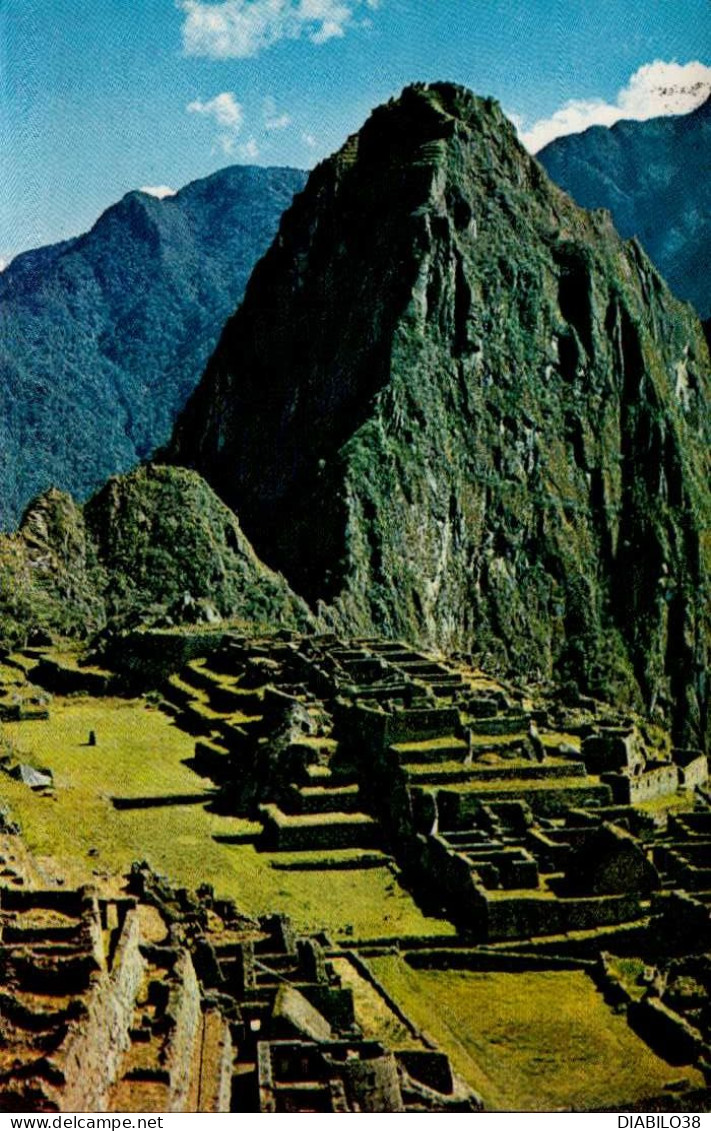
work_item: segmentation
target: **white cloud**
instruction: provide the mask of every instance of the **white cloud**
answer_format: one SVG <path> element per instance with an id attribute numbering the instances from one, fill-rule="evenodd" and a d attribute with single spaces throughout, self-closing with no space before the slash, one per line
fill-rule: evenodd
<path id="1" fill-rule="evenodd" d="M 263 115 L 264 129 L 268 131 L 277 131 L 286 128 L 291 124 L 292 120 L 291 116 L 287 113 L 279 113 L 273 98 L 268 97 L 264 100 L 263 109 Z"/>
<path id="2" fill-rule="evenodd" d="M 304 143 L 308 148 L 313 149 L 317 148 L 317 141 L 315 137 L 311 133 L 304 132 L 301 136 Z"/>
<path id="3" fill-rule="evenodd" d="M 244 117 L 242 105 L 237 101 L 233 93 L 225 91 L 207 101 L 195 100 L 189 103 L 186 107 L 187 112 L 212 117 L 219 125 L 235 134 L 240 131 Z"/>
<path id="4" fill-rule="evenodd" d="M 259 154 L 259 147 L 254 137 L 250 137 L 248 141 L 239 146 L 238 152 L 240 157 L 244 160 L 253 160 L 257 158 Z"/>
<path id="5" fill-rule="evenodd" d="M 297 39 L 305 36 L 314 44 L 321 44 L 331 39 L 343 37 L 347 29 L 360 23 L 358 16 L 365 10 L 376 10 L 379 0 L 223 0 L 217 3 L 207 3 L 202 0 L 176 0 L 177 6 L 186 15 L 181 32 L 185 54 L 223 59 L 252 57 L 283 39 Z"/>
<path id="6" fill-rule="evenodd" d="M 0 272 L 1 274 L 9 265 L 12 259 L 0 256 Z"/>
<path id="7" fill-rule="evenodd" d="M 232 92 L 225 91 L 208 100 L 195 100 L 186 105 L 186 112 L 202 115 L 212 119 L 221 127 L 221 131 L 216 137 L 213 152 L 219 150 L 227 157 L 233 156 L 236 151 L 236 137 L 241 130 L 244 122 L 244 113 L 242 105 L 238 102 Z"/>
<path id="8" fill-rule="evenodd" d="M 230 157 L 234 156 L 236 149 L 236 142 L 234 137 L 229 134 L 223 134 L 217 136 L 212 152 L 221 151 L 225 156 Z"/>
<path id="9" fill-rule="evenodd" d="M 177 191 L 171 187 L 166 185 L 158 185 L 154 186 L 142 186 L 139 191 L 141 192 L 160 199 L 171 197 L 176 195 Z"/>
<path id="10" fill-rule="evenodd" d="M 613 104 L 602 99 L 571 100 L 549 117 L 537 121 L 527 130 L 515 122 L 524 145 L 534 153 L 555 138 L 584 130 L 593 125 L 610 126 L 622 119 L 645 120 L 654 117 L 687 113 L 699 106 L 711 94 L 711 68 L 698 61 L 683 64 L 657 60 L 639 67 L 632 75 L 627 85 L 619 91 Z"/>
<path id="11" fill-rule="evenodd" d="M 290 115 L 285 113 L 266 119 L 264 125 L 267 131 L 280 130 L 286 128 L 290 125 L 292 120 Z"/>

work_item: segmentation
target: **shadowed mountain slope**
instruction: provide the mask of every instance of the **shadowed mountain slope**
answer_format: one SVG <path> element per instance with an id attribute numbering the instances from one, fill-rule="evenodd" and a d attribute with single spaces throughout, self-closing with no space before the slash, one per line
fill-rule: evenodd
<path id="1" fill-rule="evenodd" d="M 232 167 L 190 184 L 173 197 L 162 200 L 134 191 L 106 211 L 86 235 L 19 256 L 0 276 L 0 526 L 14 526 L 29 498 L 53 484 L 83 499 L 110 474 L 130 468 L 168 438 L 176 415 L 198 380 L 226 318 L 240 300 L 252 267 L 274 236 L 281 213 L 304 183 L 305 175 L 297 170 Z"/>
<path id="2" fill-rule="evenodd" d="M 711 316 L 711 282 L 707 264 L 711 246 L 711 98 L 692 113 L 640 121 L 621 121 L 610 128 L 598 126 L 554 140 L 536 155 L 553 180 L 585 208 L 605 207 L 611 211 L 616 228 L 624 237 L 637 237 L 677 296 L 693 303 L 703 319 Z"/>
<path id="3" fill-rule="evenodd" d="M 336 625 L 357 633 L 374 631 L 448 649 L 466 648 L 511 671 L 571 678 L 588 690 L 643 702 L 674 722 L 677 735 L 700 741 L 706 728 L 711 508 L 709 496 L 709 356 L 699 321 L 674 299 L 637 243 L 623 244 L 605 213 L 585 213 L 557 188 L 521 146 L 497 105 L 452 85 L 414 86 L 377 111 L 337 154 L 315 169 L 253 277 L 173 435 L 170 459 L 197 468 L 235 511 L 258 553 Z"/>

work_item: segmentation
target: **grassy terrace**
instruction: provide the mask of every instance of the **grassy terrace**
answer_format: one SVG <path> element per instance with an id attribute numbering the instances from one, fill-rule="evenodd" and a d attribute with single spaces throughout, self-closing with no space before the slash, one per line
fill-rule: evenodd
<path id="1" fill-rule="evenodd" d="M 308 828 L 316 826 L 327 826 L 335 824 L 342 825 L 361 825 L 365 820 L 373 821 L 361 812 L 341 812 L 335 813 L 330 811 L 298 814 L 280 813 L 276 806 L 268 805 L 263 807 L 272 814 L 277 822 L 288 826 Z"/>
<path id="2" fill-rule="evenodd" d="M 687 811 L 694 807 L 694 789 L 685 790 L 680 788 L 676 793 L 637 803 L 635 808 L 651 815 L 659 815 L 677 810 Z"/>
<path id="3" fill-rule="evenodd" d="M 552 790 L 579 789 L 586 786 L 591 787 L 600 787 L 600 778 L 588 776 L 584 777 L 556 777 L 526 780 L 524 786 L 518 778 L 507 779 L 479 780 L 468 781 L 457 785 L 457 792 L 464 793 L 494 792 L 498 793 L 511 792 L 516 794 L 534 792 L 543 792 Z"/>
<path id="4" fill-rule="evenodd" d="M 627 1026 L 625 1018 L 609 1009 L 589 978 L 582 971 L 488 972 L 414 970 L 400 957 L 386 956 L 368 960 L 371 968 L 402 1009 L 448 1053 L 456 1070 L 482 1095 L 488 1110 L 551 1111 L 560 1109 L 591 1110 L 613 1105 L 629 1105 L 658 1093 L 666 1083 L 686 1076 L 698 1087 L 703 1081 L 697 1070 L 672 1067 L 655 1055 Z"/>
<path id="5" fill-rule="evenodd" d="M 368 1034 L 398 1049 L 423 1048 L 422 1042 L 413 1037 L 410 1032 L 392 1011 L 382 996 L 355 968 L 347 958 L 332 958 L 330 960 L 344 987 L 350 987 L 353 992 L 356 1018 Z"/>
<path id="6" fill-rule="evenodd" d="M 191 684 L 182 679 L 179 675 L 174 673 L 169 678 L 168 683 L 176 690 L 184 696 L 186 700 L 192 700 L 206 704 L 208 699 L 208 695 L 207 691 Z"/>
<path id="7" fill-rule="evenodd" d="M 520 759 L 511 759 L 505 762 L 474 762 L 470 764 L 454 761 L 446 761 L 434 763 L 409 763 L 403 767 L 413 780 L 435 773 L 445 776 L 467 773 L 470 791 L 481 788 L 492 788 L 502 788 L 507 779 L 501 776 L 494 775 L 510 774 L 515 787 L 519 788 L 522 781 L 526 780 L 526 788 L 534 782 L 548 782 L 559 782 L 568 783 L 574 779 L 578 784 L 586 779 L 582 774 L 575 776 L 569 768 L 571 763 L 550 759 L 543 765 Z"/>
<path id="8" fill-rule="evenodd" d="M 27 846 L 41 859 L 48 874 L 64 872 L 68 885 L 118 876 L 136 859 L 146 859 L 159 871 L 187 887 L 210 881 L 218 894 L 235 898 L 247 913 L 285 910 L 303 930 L 327 929 L 332 935 L 362 938 L 454 934 L 450 923 L 424 916 L 386 868 L 295 870 L 272 869 L 272 862 L 298 864 L 301 857 L 313 863 L 313 854 L 260 853 L 249 840 L 261 827 L 251 822 L 212 814 L 202 805 L 115 810 L 109 798 L 198 793 L 209 784 L 183 763 L 192 756 L 194 741 L 159 711 L 140 700 L 58 697 L 52 702 L 50 720 L 5 724 L 1 735 L 14 746 L 17 759 L 53 770 L 56 796 L 40 796 L 6 775 L 0 773 L 0 800 L 7 802 L 21 826 Z M 97 746 L 86 745 L 90 729 L 96 732 Z"/>
<path id="9" fill-rule="evenodd" d="M 15 667 L 7 664 L 0 663 L 0 684 L 3 689 L 9 687 L 20 686 L 25 682 L 25 678 L 22 672 Z"/>
<path id="10" fill-rule="evenodd" d="M 437 738 L 417 741 L 394 743 L 393 747 L 399 754 L 413 756 L 413 761 L 418 760 L 414 756 L 420 753 L 425 754 L 442 750 L 448 751 L 458 749 L 464 757 L 468 751 L 467 743 L 462 740 L 452 736 L 445 736 Z"/>

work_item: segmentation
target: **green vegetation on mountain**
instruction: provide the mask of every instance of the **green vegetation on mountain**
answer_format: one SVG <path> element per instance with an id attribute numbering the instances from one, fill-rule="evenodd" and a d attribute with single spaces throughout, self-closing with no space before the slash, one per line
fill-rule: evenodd
<path id="1" fill-rule="evenodd" d="M 235 619 L 254 626 L 305 627 L 311 618 L 305 604 L 290 591 L 284 579 L 262 565 L 244 536 L 235 517 L 196 473 L 182 469 L 146 465 L 125 476 L 114 477 L 82 509 L 68 496 L 54 489 L 37 499 L 28 507 L 17 534 L 0 537 L 0 643 L 24 642 L 37 631 L 87 637 L 111 623 L 114 627 L 184 624 Z"/>
<path id="2" fill-rule="evenodd" d="M 253 265 L 275 236 L 281 214 L 306 179 L 298 169 L 232 167 L 190 184 L 172 197 L 162 200 L 134 191 L 106 211 L 88 233 L 64 243 L 20 255 L 0 276 L 0 530 L 14 526 L 31 497 L 53 485 L 84 499 L 112 473 L 128 470 L 167 439 L 177 412 L 198 380 L 226 318 L 240 300 Z"/>
<path id="3" fill-rule="evenodd" d="M 701 743 L 707 728 L 711 549 L 709 354 L 701 327 L 689 308 L 675 300 L 637 242 L 622 243 L 605 212 L 586 213 L 550 182 L 539 164 L 524 151 L 497 105 L 452 85 L 414 86 L 377 111 L 334 157 L 319 166 L 281 223 L 280 236 L 260 263 L 173 435 L 170 458 L 198 469 L 236 513 L 258 553 L 335 626 L 357 633 L 374 631 L 440 648 L 473 650 L 489 665 L 534 677 L 555 675 L 595 694 L 644 705 L 673 725 L 678 741 Z"/>

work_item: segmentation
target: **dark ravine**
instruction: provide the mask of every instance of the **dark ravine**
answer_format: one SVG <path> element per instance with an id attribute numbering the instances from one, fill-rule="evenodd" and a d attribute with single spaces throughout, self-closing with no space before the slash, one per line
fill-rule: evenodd
<path id="1" fill-rule="evenodd" d="M 305 174 L 293 169 L 232 167 L 190 184 L 174 196 L 161 201 L 141 192 L 131 192 L 101 216 L 90 231 L 75 239 L 18 256 L 0 276 L 0 530 L 15 526 L 30 498 L 53 484 L 83 500 L 111 474 L 129 469 L 167 440 L 177 413 L 196 384 L 215 345 L 225 320 L 240 300 L 254 264 L 273 239 L 280 215 L 305 182 Z"/>
<path id="2" fill-rule="evenodd" d="M 455 86 L 414 86 L 372 115 L 361 131 L 314 171 L 252 279 L 173 435 L 169 459 L 198 469 L 236 513 L 259 555 L 320 611 L 324 621 L 355 633 L 377 632 L 444 649 L 468 649 L 504 670 L 572 680 L 583 690 L 640 704 L 672 723 L 678 740 L 700 744 L 707 734 L 711 500 L 709 493 L 709 356 L 702 329 L 690 309 L 675 300 L 637 242 L 622 243 L 605 212 L 586 213 L 550 182 L 538 163 L 524 151 L 497 105 Z"/>
<path id="3" fill-rule="evenodd" d="M 711 149 L 711 98 L 691 113 L 639 121 L 621 121 L 610 128 L 598 126 L 554 140 L 536 155 L 553 180 L 586 208 L 605 207 L 611 211 L 616 228 L 625 237 L 637 237 L 677 297 L 692 302 L 703 319 L 711 316 L 711 283 L 707 266 L 711 234 L 711 180 L 709 164 Z"/>

